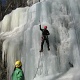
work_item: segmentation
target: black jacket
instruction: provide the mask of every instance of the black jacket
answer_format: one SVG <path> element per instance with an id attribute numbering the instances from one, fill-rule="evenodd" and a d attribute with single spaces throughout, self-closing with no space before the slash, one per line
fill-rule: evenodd
<path id="1" fill-rule="evenodd" d="M 48 38 L 48 35 L 50 35 L 49 31 L 46 29 L 42 29 L 40 24 L 40 29 L 42 32 L 42 37 L 46 38 L 44 39 Z"/>

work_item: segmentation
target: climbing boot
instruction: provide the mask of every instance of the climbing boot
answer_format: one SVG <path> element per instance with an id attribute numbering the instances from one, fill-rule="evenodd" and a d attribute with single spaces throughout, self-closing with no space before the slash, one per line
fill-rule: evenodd
<path id="1" fill-rule="evenodd" d="M 43 52 L 43 50 L 38 51 L 41 52 Z"/>

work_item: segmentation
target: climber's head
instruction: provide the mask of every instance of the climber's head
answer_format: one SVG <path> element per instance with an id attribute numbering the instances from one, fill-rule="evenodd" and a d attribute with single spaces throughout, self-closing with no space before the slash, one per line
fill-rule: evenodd
<path id="1" fill-rule="evenodd" d="M 22 65 L 21 61 L 16 61 L 15 63 L 15 67 L 18 68 L 22 66 Z"/>
<path id="2" fill-rule="evenodd" d="M 44 29 L 47 29 L 47 26 L 44 26 Z"/>

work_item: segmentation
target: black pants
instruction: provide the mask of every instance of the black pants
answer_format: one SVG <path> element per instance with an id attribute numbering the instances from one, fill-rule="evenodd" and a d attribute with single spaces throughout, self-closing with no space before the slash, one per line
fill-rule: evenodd
<path id="1" fill-rule="evenodd" d="M 41 50 L 43 50 L 43 46 L 45 41 L 46 41 L 48 50 L 49 48 L 49 42 L 48 38 L 44 39 L 45 38 L 42 38 L 41 45 Z"/>

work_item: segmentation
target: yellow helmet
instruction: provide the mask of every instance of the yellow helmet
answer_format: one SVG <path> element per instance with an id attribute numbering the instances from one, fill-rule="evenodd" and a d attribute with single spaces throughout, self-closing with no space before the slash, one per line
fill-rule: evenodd
<path id="1" fill-rule="evenodd" d="M 16 61 L 15 64 L 16 69 L 17 68 L 22 66 L 22 65 L 21 61 Z"/>

